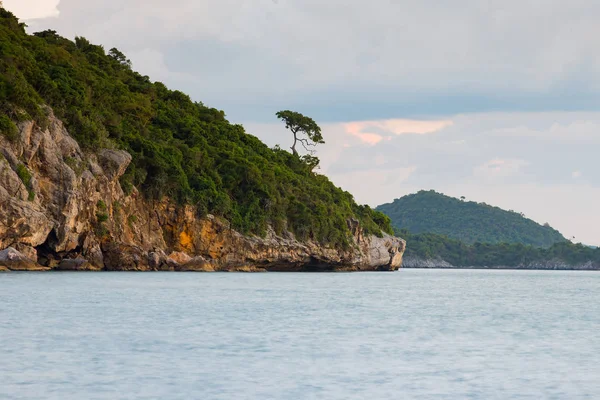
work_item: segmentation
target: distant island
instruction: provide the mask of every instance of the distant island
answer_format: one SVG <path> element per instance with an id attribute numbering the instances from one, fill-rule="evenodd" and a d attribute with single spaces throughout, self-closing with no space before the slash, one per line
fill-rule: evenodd
<path id="1" fill-rule="evenodd" d="M 381 205 L 375 208 L 390 217 L 393 226 L 397 229 L 405 229 L 414 234 L 423 233 L 435 233 L 459 240 L 467 244 L 479 243 L 518 243 L 546 248 L 558 243 L 566 241 L 563 235 L 548 224 L 541 225 L 519 213 L 514 211 L 508 211 L 483 203 L 479 203 L 455 198 L 430 190 L 404 196 L 390 203 Z"/>
<path id="2" fill-rule="evenodd" d="M 470 202 L 450 197 L 434 191 L 420 191 L 376 208 L 390 217 L 398 235 L 407 240 L 407 249 L 404 256 L 403 268 L 487 268 L 585 270 L 600 270 L 600 249 L 568 241 L 557 231 L 548 225 L 540 225 L 518 213 L 504 210 L 485 204 Z"/>

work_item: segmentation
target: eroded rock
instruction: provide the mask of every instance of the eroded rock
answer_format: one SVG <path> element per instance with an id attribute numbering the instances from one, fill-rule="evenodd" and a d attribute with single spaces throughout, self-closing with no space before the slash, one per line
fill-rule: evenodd
<path id="1" fill-rule="evenodd" d="M 48 268 L 43 267 L 32 260 L 28 258 L 14 248 L 10 247 L 1 251 L 0 252 L 0 265 L 6 269 L 14 271 L 41 271 L 48 270 Z"/>
<path id="2" fill-rule="evenodd" d="M 199 217 L 194 207 L 177 205 L 169 201 L 149 201 L 134 189 L 130 195 L 124 194 L 119 182 L 131 161 L 131 156 L 122 150 L 100 149 L 94 154 L 85 154 L 50 109 L 49 128 L 42 130 L 33 122 L 19 123 L 20 137 L 13 143 L 0 136 L 0 248 L 11 247 L 24 257 L 11 263 L 22 269 L 43 269 L 36 260 L 51 268 L 66 270 L 117 270 L 136 271 L 159 270 L 196 271 L 239 271 L 250 272 L 266 270 L 289 271 L 354 270 L 395 270 L 400 266 L 405 245 L 404 240 L 386 235 L 382 237 L 365 236 L 357 220 L 347 221 L 354 240 L 348 248 L 333 248 L 309 241 L 298 241 L 290 231 L 278 235 L 270 228 L 265 237 L 245 236 L 232 229 L 228 222 L 210 215 Z M 22 180 L 25 170 L 32 176 L 27 185 Z"/>
<path id="3" fill-rule="evenodd" d="M 76 258 L 74 259 L 63 259 L 58 265 L 55 269 L 63 271 L 97 271 L 101 269 L 88 262 L 86 259 L 80 258 Z"/>

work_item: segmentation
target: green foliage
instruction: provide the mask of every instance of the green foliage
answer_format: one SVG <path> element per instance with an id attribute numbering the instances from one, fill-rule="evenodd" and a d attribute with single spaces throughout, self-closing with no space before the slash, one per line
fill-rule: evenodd
<path id="1" fill-rule="evenodd" d="M 437 234 L 429 233 L 412 234 L 406 230 L 400 230 L 397 234 L 407 241 L 407 248 L 405 252 L 405 257 L 417 257 L 423 259 L 440 259 L 458 267 L 493 267 L 497 266 L 516 267 L 536 262 L 541 264 L 552 261 L 560 261 L 573 265 L 589 262 L 600 263 L 600 249 L 588 247 L 581 244 L 574 244 L 567 241 L 556 243 L 548 248 L 542 248 L 516 243 L 499 243 L 495 244 L 483 243 L 466 244 L 458 240 Z"/>
<path id="2" fill-rule="evenodd" d="M 99 210 L 101 211 L 105 211 L 107 210 L 107 206 L 105 202 L 103 200 L 99 200 L 96 205 Z"/>
<path id="3" fill-rule="evenodd" d="M 109 217 L 110 216 L 106 213 L 100 213 L 100 212 L 96 214 L 97 220 L 97 222 L 102 223 L 108 221 Z"/>
<path id="4" fill-rule="evenodd" d="M 103 223 L 97 223 L 94 227 L 94 231 L 95 235 L 99 238 L 103 238 L 109 234 L 109 231 Z"/>
<path id="5" fill-rule="evenodd" d="M 138 219 L 136 215 L 129 215 L 128 218 L 128 223 L 130 227 L 135 223 L 139 220 Z"/>
<path id="6" fill-rule="evenodd" d="M 358 207 L 350 194 L 336 187 L 327 178 L 312 173 L 318 162 L 313 159 L 302 159 L 279 149 L 270 149 L 255 137 L 246 133 L 242 126 L 228 123 L 224 112 L 193 101 L 182 92 L 169 90 L 164 85 L 134 71 L 124 54 L 113 48 L 109 52 L 81 37 L 70 41 L 49 30 L 28 35 L 12 14 L 0 8 L 0 112 L 14 121 L 26 115 L 42 126 L 48 123 L 47 104 L 66 125 L 70 133 L 85 150 L 92 151 L 99 148 L 114 147 L 128 151 L 134 159 L 120 180 L 124 191 L 130 194 L 136 187 L 146 198 L 157 199 L 167 197 L 174 201 L 195 205 L 199 215 L 211 213 L 229 220 L 234 228 L 246 233 L 264 234 L 269 224 L 280 232 L 287 228 L 299 237 L 336 245 L 347 245 L 349 241 L 348 219 L 357 218 L 367 232 L 391 231 L 388 221 L 376 211 Z M 312 119 L 291 112 L 280 115 L 288 119 L 290 129 L 307 134 L 301 139 L 314 144 L 323 142 L 320 129 Z"/>
<path id="7" fill-rule="evenodd" d="M 112 48 L 111 50 L 110 48 L 108 55 L 112 58 L 116 60 L 120 64 L 125 67 L 130 69 L 132 65 L 131 60 L 127 59 L 125 55 L 117 49 L 116 48 Z"/>
<path id="8" fill-rule="evenodd" d="M 396 200 L 392 203 L 382 205 L 376 208 L 390 217 L 393 225 L 396 229 L 405 229 L 413 233 L 435 233 L 457 239 L 469 244 L 478 242 L 485 243 L 518 243 L 540 247 L 549 247 L 556 243 L 566 240 L 560 233 L 548 225 L 542 226 L 518 213 L 504 210 L 481 203 L 463 201 L 432 191 L 421 191 L 415 194 L 408 195 Z"/>
<path id="9" fill-rule="evenodd" d="M 18 137 L 18 131 L 17 127 L 13 121 L 6 115 L 0 115 L 0 133 L 4 135 L 9 141 L 14 142 Z"/>
<path id="10" fill-rule="evenodd" d="M 325 143 L 322 136 L 321 129 L 312 118 L 304 116 L 300 113 L 287 110 L 276 112 L 277 117 L 285 122 L 286 128 L 292 132 L 294 137 L 294 141 L 291 148 L 294 155 L 298 155 L 296 148 L 297 142 L 300 142 L 306 150 L 313 154 L 313 150 L 309 149 L 317 144 L 323 144 Z M 310 162 L 314 162 L 311 157 L 308 161 Z M 314 166 L 318 165 L 318 158 L 317 160 Z"/>
<path id="11" fill-rule="evenodd" d="M 81 176 L 81 175 L 85 169 L 86 165 L 83 161 L 80 161 L 75 158 L 67 156 L 64 160 L 67 165 L 75 172 L 76 176 Z"/>
<path id="12" fill-rule="evenodd" d="M 35 192 L 33 191 L 32 180 L 32 176 L 29 170 L 22 164 L 18 164 L 16 170 L 16 172 L 22 182 L 26 188 L 28 192 L 28 201 L 33 201 L 35 198 Z"/>

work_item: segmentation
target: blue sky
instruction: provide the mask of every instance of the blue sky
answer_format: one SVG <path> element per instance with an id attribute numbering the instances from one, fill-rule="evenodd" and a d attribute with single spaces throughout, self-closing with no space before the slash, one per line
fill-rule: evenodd
<path id="1" fill-rule="evenodd" d="M 108 48 L 116 46 L 130 57 L 136 70 L 190 94 L 194 99 L 224 110 L 231 121 L 244 124 L 248 131 L 271 145 L 289 146 L 290 138 L 273 113 L 288 108 L 310 115 L 321 124 L 327 144 L 321 147 L 322 171 L 336 183 L 354 194 L 358 201 L 376 205 L 420 189 L 431 189 L 520 211 L 540 223 L 548 222 L 574 240 L 600 246 L 600 213 L 596 205 L 600 197 L 600 169 L 597 162 L 600 137 L 600 2 L 581 0 L 458 0 L 453 2 L 423 1 L 293 0 L 169 0 L 105 0 L 101 2 L 74 0 L 4 0 L 4 5 L 26 20 L 32 31 L 53 28 L 66 37 L 83 36 Z"/>

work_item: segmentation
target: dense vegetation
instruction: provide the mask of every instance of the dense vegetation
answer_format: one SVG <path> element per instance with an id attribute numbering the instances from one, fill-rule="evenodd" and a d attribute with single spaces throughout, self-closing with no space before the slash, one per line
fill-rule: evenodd
<path id="1" fill-rule="evenodd" d="M 264 234 L 269 223 L 278 232 L 289 229 L 302 239 L 310 238 L 319 242 L 345 246 L 349 244 L 348 218 L 357 218 L 367 233 L 381 234 L 381 230 L 391 232 L 390 221 L 386 216 L 365 206 L 357 205 L 350 194 L 334 186 L 327 178 L 311 171 L 315 164 L 278 148 L 270 149 L 255 137 L 246 133 L 242 126 L 228 123 L 223 112 L 193 101 L 184 93 L 167 89 L 165 85 L 133 71 L 127 58 L 117 49 L 106 50 L 79 36 L 72 41 L 60 37 L 54 30 L 27 35 L 24 26 L 9 12 L 0 7 L 0 129 L 5 136 L 15 139 L 16 122 L 32 119 L 43 128 L 48 122 L 49 106 L 66 125 L 69 131 L 87 152 L 104 147 L 120 148 L 132 153 L 133 161 L 121 182 L 126 191 L 136 187 L 148 197 L 158 199 L 166 197 L 178 202 L 196 205 L 199 214 L 211 213 L 226 217 L 237 230 L 248 233 Z"/>
<path id="2" fill-rule="evenodd" d="M 415 194 L 408 195 L 376 208 L 390 217 L 395 229 L 405 229 L 413 233 L 435 233 L 459 240 L 468 244 L 479 243 L 517 243 L 539 247 L 549 247 L 556 243 L 567 241 L 559 232 L 546 224 L 542 226 L 518 213 L 511 211 L 507 211 L 482 203 L 461 200 L 443 195 L 434 191 L 421 191 Z"/>
<path id="3" fill-rule="evenodd" d="M 406 230 L 402 230 L 397 233 L 408 242 L 405 257 L 417 257 L 423 259 L 439 259 L 459 267 L 467 267 L 500 266 L 515 267 L 532 263 L 543 263 L 549 261 L 561 261 L 571 265 L 575 265 L 589 262 L 600 263 L 600 249 L 573 243 L 566 241 L 557 243 L 546 249 L 515 243 L 510 244 L 506 243 L 494 244 L 476 243 L 469 245 L 457 240 L 442 235 L 429 233 L 411 234 Z"/>

